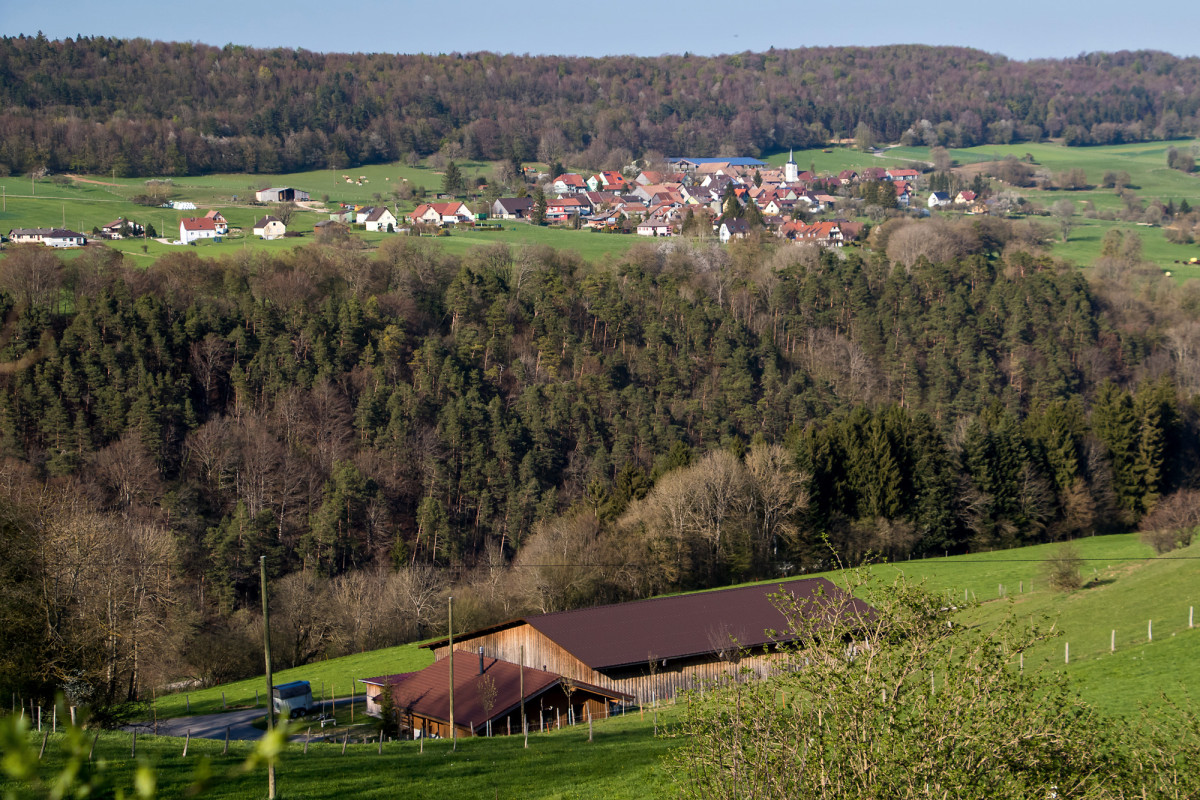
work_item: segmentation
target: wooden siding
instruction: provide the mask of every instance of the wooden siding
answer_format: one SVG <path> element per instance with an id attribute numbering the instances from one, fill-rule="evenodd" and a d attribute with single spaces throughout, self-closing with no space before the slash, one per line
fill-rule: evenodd
<path id="1" fill-rule="evenodd" d="M 519 625 L 467 639 L 455 639 L 455 650 L 476 653 L 481 646 L 485 656 L 520 663 L 523 644 L 525 665 L 559 674 L 565 677 L 633 695 L 639 703 L 673 698 L 680 691 L 695 689 L 746 668 L 759 678 L 783 668 L 782 653 L 758 653 L 742 657 L 736 664 L 709 655 L 680 660 L 668 660 L 664 667 L 660 659 L 653 659 L 655 666 L 651 667 L 652 654 L 648 653 L 646 663 L 612 670 L 595 671 L 528 624 Z M 443 659 L 448 653 L 448 646 L 434 648 L 435 659 Z"/>

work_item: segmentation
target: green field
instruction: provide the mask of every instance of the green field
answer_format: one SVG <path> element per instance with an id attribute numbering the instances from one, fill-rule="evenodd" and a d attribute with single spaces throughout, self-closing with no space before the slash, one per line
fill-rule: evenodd
<path id="1" fill-rule="evenodd" d="M 963 622 L 987 626 L 1008 615 L 1049 619 L 1063 635 L 1026 656 L 1025 669 L 1065 670 L 1081 696 L 1109 714 L 1136 714 L 1140 704 L 1155 708 L 1161 691 L 1177 698 L 1200 696 L 1200 628 L 1188 629 L 1188 607 L 1200 604 L 1200 544 L 1156 558 L 1135 534 L 1077 539 L 1088 586 L 1068 595 L 1048 590 L 1043 565 L 1059 545 L 1041 545 L 1019 549 L 875 565 L 873 588 L 886 584 L 900 573 L 945 596 L 948 604 L 961 605 L 964 592 L 970 603 L 960 614 Z M 654 713 L 646 713 L 596 722 L 594 743 L 588 744 L 586 726 L 532 736 L 526 751 L 519 737 L 461 740 L 454 754 L 446 741 L 427 742 L 423 754 L 418 742 L 389 742 L 379 755 L 376 744 L 350 744 L 343 756 L 340 743 L 312 743 L 304 754 L 302 737 L 288 745 L 279 772 L 280 797 L 331 798 L 348 796 L 393 797 L 604 798 L 661 796 L 670 788 L 661 764 L 673 741 L 654 735 Z M 265 780 L 262 771 L 244 775 L 236 769 L 249 751 L 249 743 L 231 743 L 229 755 L 221 756 L 222 741 L 192 740 L 185 760 L 179 738 L 144 736 L 138 739 L 138 757 L 158 767 L 160 797 L 183 795 L 200 757 L 210 758 L 214 775 L 226 776 L 208 796 L 222 798 L 261 797 Z M 349 679 L 419 668 L 430 661 L 430 652 L 409 645 L 331 660 L 279 673 L 278 680 L 308 679 L 318 686 L 348 685 Z M 262 677 L 190 694 L 192 713 L 219 711 L 223 690 L 230 705 L 251 704 Z M 105 761 L 121 786 L 131 784 L 130 735 L 106 731 L 97 742 L 96 757 Z M 160 718 L 183 712 L 184 694 L 158 699 Z M 63 763 L 52 737 L 41 769 L 48 771 Z M 659 711 L 659 725 L 669 725 L 677 710 L 667 705 Z M 1112 630 L 1116 631 L 1116 653 L 1108 652 Z M 1071 662 L 1064 664 L 1064 644 L 1070 643 Z M 1153 641 L 1146 641 L 1148 620 L 1153 620 Z M 31 733 L 28 740 L 40 747 L 41 738 Z M 0 792 L 15 787 L 0 781 Z"/>
<path id="2" fill-rule="evenodd" d="M 276 773 L 279 798 L 515 798 L 602 800 L 664 796 L 668 783 L 660 762 L 672 742 L 654 735 L 653 715 L 630 715 L 594 723 L 594 742 L 587 742 L 587 725 L 530 736 L 528 750 L 518 736 L 459 740 L 453 753 L 447 740 L 426 741 L 423 753 L 417 741 L 385 742 L 380 754 L 377 744 L 349 744 L 343 756 L 341 743 L 311 743 L 305 755 L 302 744 L 293 740 L 284 753 Z M 204 798 L 253 798 L 266 796 L 266 770 L 245 773 L 240 769 L 253 743 L 231 741 L 228 755 L 222 755 L 223 741 L 191 739 L 186 759 L 182 754 L 183 742 L 179 738 L 139 736 L 137 760 L 131 758 L 131 735 L 106 731 L 96 743 L 95 757 L 127 792 L 138 760 L 154 765 L 158 776 L 158 797 L 186 797 L 198 764 L 205 760 L 217 780 Z M 43 776 L 62 766 L 61 734 L 51 737 L 41 766 Z M 659 713 L 660 726 L 674 715 L 670 706 Z M 0 792 L 23 788 L 0 779 Z M 42 738 L 36 736 L 35 752 Z"/>
<path id="3" fill-rule="evenodd" d="M 440 187 L 441 174 L 424 167 L 394 165 L 363 167 L 347 171 L 330 170 L 274 176 L 240 175 L 213 175 L 173 180 L 172 199 L 195 202 L 196 212 L 136 205 L 129 199 L 145 190 L 145 181 L 98 176 L 88 178 L 108 185 L 75 181 L 62 185 L 44 179 L 31 186 L 27 180 L 9 177 L 1 182 L 5 196 L 0 217 L 0 230 L 6 235 L 11 228 L 64 226 L 85 233 L 121 217 L 153 225 L 160 237 L 177 240 L 179 220 L 187 216 L 201 216 L 209 209 L 219 209 L 233 227 L 240 227 L 248 234 L 255 220 L 271 212 L 270 206 L 248 204 L 255 188 L 266 186 L 291 186 L 309 191 L 315 202 L 328 193 L 331 207 L 337 202 L 372 204 L 374 192 L 393 203 L 391 191 L 405 180 L 432 190 Z M 614 235 L 505 222 L 503 231 L 453 231 L 449 237 L 437 237 L 435 241 L 448 252 L 460 254 L 477 245 L 499 241 L 514 247 L 544 245 L 577 252 L 584 260 L 593 261 L 625 252 L 640 239 L 633 235 Z M 160 243 L 152 240 L 130 239 L 104 243 L 147 265 L 162 255 L 190 250 L 209 257 L 235 253 L 244 249 L 285 250 L 314 242 L 313 224 L 329 217 L 325 212 L 298 210 L 288 228 L 302 236 L 268 241 L 248 235 L 219 242 L 200 241 L 193 248 Z M 461 166 L 466 177 L 489 175 L 493 165 L 469 161 Z M 353 234 L 371 249 L 393 234 L 357 232 Z M 369 181 L 360 186 L 343 182 L 341 174 L 366 175 Z M 63 251 L 65 258 L 78 257 L 79 250 Z M 410 211 L 417 203 L 408 200 L 400 208 Z"/>

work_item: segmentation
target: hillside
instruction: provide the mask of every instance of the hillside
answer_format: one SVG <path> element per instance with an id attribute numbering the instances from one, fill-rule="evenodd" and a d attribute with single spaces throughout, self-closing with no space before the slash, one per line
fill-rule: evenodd
<path id="1" fill-rule="evenodd" d="M 437 55 L 319 54 L 306 51 L 82 37 L 58 41 L 23 36 L 0 38 L 0 169 L 15 172 L 37 169 L 133 176 L 338 169 L 442 151 L 450 158 L 545 160 L 582 152 L 596 168 L 646 153 L 714 155 L 721 151 L 758 154 L 782 148 L 822 145 L 832 136 L 894 141 L 922 119 L 944 146 L 968 146 L 1064 136 L 1075 144 L 1106 144 L 1195 134 L 1200 60 L 1153 52 L 1092 53 L 1069 59 L 1020 62 L 966 48 L 914 46 L 815 48 L 705 57 L 690 56 L 581 58 L 513 56 L 484 53 Z"/>
<path id="2" fill-rule="evenodd" d="M 1025 669 L 1064 669 L 1058 647 L 1068 639 L 1077 655 L 1065 669 L 1083 697 L 1108 713 L 1135 713 L 1139 702 L 1155 708 L 1160 691 L 1180 698 L 1180 685 L 1194 696 L 1200 687 L 1193 665 L 1200 656 L 1200 629 L 1187 630 L 1186 607 L 1200 599 L 1200 549 L 1196 546 L 1154 560 L 1133 535 L 1082 538 L 1075 543 L 1095 576 L 1092 586 L 1067 596 L 1045 590 L 1041 563 L 1055 545 L 907 562 L 873 568 L 882 584 L 898 571 L 956 597 L 964 588 L 983 602 L 964 612 L 964 619 L 986 625 L 1002 614 L 1046 614 L 1057 621 L 1064 637 L 1048 647 L 1046 663 L 1026 659 Z M 375 744 L 351 744 L 342 756 L 339 744 L 311 744 L 306 755 L 299 741 L 289 747 L 279 774 L 285 792 L 302 791 L 305 797 L 420 797 L 434 791 L 445 795 L 548 798 L 634 798 L 668 789 L 660 759 L 675 743 L 655 736 L 653 712 L 597 723 L 595 744 L 588 745 L 584 727 L 531 737 L 529 750 L 522 749 L 520 737 L 464 740 L 453 755 L 445 742 L 428 742 L 424 751 L 414 742 L 388 743 L 380 756 Z M 233 742 L 229 756 L 221 756 L 222 742 L 191 741 L 191 762 L 179 758 L 179 740 L 140 736 L 138 754 L 158 765 L 160 789 L 169 793 L 185 786 L 196 755 L 210 756 L 216 775 L 234 769 L 244 758 L 247 744 Z M 405 647 L 344 658 L 288 672 L 285 677 L 318 681 L 322 675 L 381 673 L 404 667 Z M 96 751 L 127 784 L 132 766 L 128 735 L 104 734 Z M 214 798 L 254 796 L 263 779 L 256 775 L 234 774 L 215 789 Z M 245 683 L 193 694 L 193 710 L 222 691 L 242 699 Z M 1138 642 L 1142 617 L 1155 616 L 1155 642 Z M 1120 628 L 1116 655 L 1107 654 L 1109 628 Z M 996 594 L 998 582 L 1010 590 L 1009 598 L 984 601 L 984 594 Z M 659 721 L 667 727 L 677 718 L 670 706 L 662 709 Z M 179 708 L 179 696 L 159 699 L 160 709 Z M 52 741 L 45 769 L 58 764 Z"/>

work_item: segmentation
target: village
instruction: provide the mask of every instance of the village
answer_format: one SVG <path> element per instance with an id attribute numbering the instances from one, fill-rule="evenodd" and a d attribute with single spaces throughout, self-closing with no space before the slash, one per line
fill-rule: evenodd
<path id="1" fill-rule="evenodd" d="M 526 168 L 527 183 L 510 196 L 476 195 L 471 203 L 444 192 L 404 213 L 397 204 L 314 203 L 308 191 L 291 187 L 267 187 L 254 192 L 254 204 L 305 213 L 268 213 L 255 220 L 249 232 L 231 226 L 219 210 L 179 218 L 177 237 L 157 232 L 153 226 L 120 217 L 87 233 L 61 228 L 14 228 L 7 234 L 11 243 L 38 243 L 57 248 L 84 247 L 89 241 L 146 238 L 177 246 L 249 236 L 268 241 L 312 233 L 319 238 L 343 236 L 355 230 L 377 233 L 443 234 L 458 226 L 489 228 L 510 222 L 649 237 L 714 236 L 724 243 L 759 233 L 835 249 L 859 240 L 867 227 L 861 215 L 870 208 L 924 215 L 939 209 L 974 214 L 991 213 L 991 208 L 975 190 L 930 191 L 922 171 L 911 166 L 867 167 L 818 175 L 813 169 L 801 170 L 791 153 L 781 169 L 753 157 L 669 158 L 660 169 L 629 168 L 619 171 L 548 173 Z M 162 205 L 177 211 L 197 211 L 196 203 L 180 199 Z M 918 190 L 927 190 L 927 200 L 917 199 Z M 310 224 L 311 213 L 322 218 Z"/>

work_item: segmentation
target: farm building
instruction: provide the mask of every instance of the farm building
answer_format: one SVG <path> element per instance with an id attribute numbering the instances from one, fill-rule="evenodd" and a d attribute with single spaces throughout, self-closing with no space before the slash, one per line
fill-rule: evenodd
<path id="1" fill-rule="evenodd" d="M 51 247 L 81 247 L 87 245 L 87 238 L 82 234 L 67 229 L 57 228 L 35 228 L 33 229 L 12 229 L 9 233 L 9 240 L 15 243 L 38 243 Z"/>
<path id="2" fill-rule="evenodd" d="M 474 652 L 481 647 L 485 656 L 510 662 L 519 662 L 524 647 L 525 664 L 603 689 L 631 694 L 640 702 L 670 697 L 681 691 L 747 667 L 762 677 L 778 667 L 783 654 L 778 646 L 793 640 L 787 633 L 772 634 L 768 631 L 787 631 L 787 620 L 771 598 L 772 593 L 788 592 L 809 611 L 828 610 L 870 617 L 874 612 L 870 606 L 848 595 L 826 579 L 816 578 L 682 595 L 514 619 L 454 637 L 454 649 Z M 448 656 L 448 641 L 444 638 L 421 646 L 432 649 L 438 661 Z M 733 657 L 734 641 L 745 655 Z"/>
<path id="3" fill-rule="evenodd" d="M 254 223 L 252 230 L 253 235 L 269 240 L 277 239 L 283 237 L 286 232 L 286 226 L 282 221 L 273 216 L 267 216 Z"/>
<path id="4" fill-rule="evenodd" d="M 454 685 L 454 725 L 460 737 L 521 731 L 522 697 L 527 722 L 532 731 L 583 720 L 589 715 L 595 719 L 608 717 L 611 704 L 632 701 L 632 696 L 621 692 L 567 679 L 555 673 L 456 649 L 453 659 Z M 367 713 L 374 715 L 382 714 L 382 694 L 389 690 L 403 730 L 414 736 L 448 737 L 450 733 L 450 659 L 442 658 L 419 672 L 385 676 L 363 680 L 367 690 Z"/>
<path id="5" fill-rule="evenodd" d="M 216 239 L 219 235 L 215 221 L 210 217 L 198 218 L 188 217 L 180 220 L 180 241 L 186 244 L 202 239 Z"/>
<path id="6" fill-rule="evenodd" d="M 308 192 L 301 190 L 288 187 L 274 187 L 259 190 L 255 192 L 255 197 L 258 202 L 285 202 L 289 201 L 302 202 L 311 200 Z"/>

